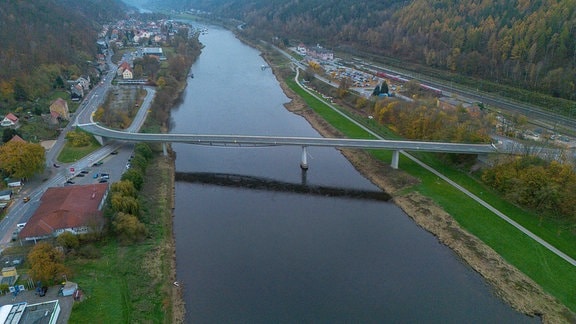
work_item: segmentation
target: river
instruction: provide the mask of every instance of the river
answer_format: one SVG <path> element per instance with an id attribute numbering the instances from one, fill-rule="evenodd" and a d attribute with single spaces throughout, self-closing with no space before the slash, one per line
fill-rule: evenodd
<path id="1" fill-rule="evenodd" d="M 216 147 L 175 144 L 176 168 L 181 180 L 176 182 L 176 203 L 174 223 L 178 280 L 183 283 L 188 323 L 354 322 L 359 323 L 406 322 L 479 323 L 494 322 L 521 323 L 538 321 L 515 311 L 497 297 L 485 281 L 432 235 L 419 227 L 397 206 L 385 201 L 319 193 L 302 193 L 293 188 L 316 186 L 373 192 L 379 189 L 361 176 L 336 149 L 308 148 L 310 170 L 304 175 L 299 167 L 301 148 L 281 147 L 252 148 Z M 273 135 L 320 137 L 304 119 L 287 111 L 282 105 L 288 101 L 270 69 L 260 69 L 265 62 L 258 51 L 240 42 L 227 30 L 213 27 L 199 39 L 206 46 L 192 69 L 195 78 L 189 80 L 181 103 L 172 112 L 172 133 Z M 188 180 L 200 175 L 208 179 L 215 175 L 229 179 L 225 182 Z M 234 185 L 243 179 L 253 180 L 253 186 Z"/>

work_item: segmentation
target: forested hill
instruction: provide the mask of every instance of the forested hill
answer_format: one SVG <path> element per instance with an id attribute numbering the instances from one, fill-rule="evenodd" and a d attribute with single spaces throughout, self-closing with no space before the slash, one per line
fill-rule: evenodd
<path id="1" fill-rule="evenodd" d="M 576 0 L 415 0 L 409 1 L 387 0 L 380 1 L 332 0 L 162 0 L 163 4 L 179 4 L 181 9 L 203 9 L 219 15 L 238 18 L 247 23 L 247 31 L 267 39 L 272 36 L 301 40 L 308 44 L 320 43 L 326 47 L 336 49 L 341 46 L 350 46 L 363 51 L 399 58 L 472 76 L 513 84 L 569 99 L 576 99 Z"/>
<path id="2" fill-rule="evenodd" d="M 119 0 L 39 0 L 27 1 L 5 0 L 0 2 L 0 38 L 2 42 L 0 49 L 0 90 L 5 98 L 13 89 L 16 82 L 25 87 L 35 88 L 33 75 L 37 72 L 40 67 L 49 65 L 58 66 L 75 66 L 79 71 L 87 60 L 94 60 L 97 48 L 95 43 L 102 23 L 112 22 L 116 18 L 125 13 L 124 6 Z"/>

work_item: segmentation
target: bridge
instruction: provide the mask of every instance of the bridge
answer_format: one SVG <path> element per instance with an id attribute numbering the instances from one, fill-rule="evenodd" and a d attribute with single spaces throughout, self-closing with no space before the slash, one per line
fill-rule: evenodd
<path id="1" fill-rule="evenodd" d="M 165 143 L 185 143 L 198 145 L 219 146 L 253 147 L 272 146 L 298 146 L 302 147 L 300 166 L 304 170 L 308 169 L 307 152 L 307 147 L 323 147 L 369 149 L 378 149 L 393 150 L 391 167 L 397 170 L 400 151 L 404 150 L 411 151 L 478 154 L 498 153 L 498 149 L 492 144 L 474 144 L 430 142 L 366 139 L 322 138 L 274 136 L 228 135 L 175 134 L 159 134 L 127 132 L 109 129 L 101 126 L 96 123 L 77 124 L 83 130 L 100 137 L 133 142 L 162 142 L 164 154 L 167 154 Z"/>

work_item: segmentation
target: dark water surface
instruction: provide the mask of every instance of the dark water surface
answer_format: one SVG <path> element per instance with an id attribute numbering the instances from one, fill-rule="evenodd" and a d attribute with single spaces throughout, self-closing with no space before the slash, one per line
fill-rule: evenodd
<path id="1" fill-rule="evenodd" d="M 375 186 L 358 174 L 336 149 L 309 148 L 309 170 L 303 187 L 299 148 L 225 148 L 174 144 L 177 155 L 176 207 L 174 225 L 177 248 L 177 279 L 183 283 L 188 323 L 382 323 L 386 322 L 499 323 L 520 323 L 537 321 L 516 312 L 500 300 L 478 274 L 462 263 L 452 251 L 439 243 L 435 237 L 419 227 L 394 204 L 376 199 L 357 199 L 340 194 L 319 194 L 305 191 L 310 187 L 335 189 L 335 193 L 379 190 Z M 282 104 L 289 102 L 269 69 L 262 71 L 260 67 L 264 62 L 257 51 L 241 43 L 228 31 L 212 28 L 200 40 L 207 46 L 193 67 L 194 79 L 190 79 L 181 105 L 173 110 L 173 133 L 277 135 L 319 137 L 304 119 L 286 111 Z M 211 182 L 211 173 L 228 180 Z M 236 185 L 242 179 L 251 185 Z M 202 175 L 204 180 L 194 180 L 193 176 Z"/>

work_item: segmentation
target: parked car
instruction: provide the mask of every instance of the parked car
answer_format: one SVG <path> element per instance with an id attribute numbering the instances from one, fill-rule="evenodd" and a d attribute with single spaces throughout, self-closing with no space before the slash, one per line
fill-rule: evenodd
<path id="1" fill-rule="evenodd" d="M 99 161 L 95 163 L 91 166 L 96 167 L 101 165 L 104 163 L 101 161 Z"/>
<path id="2" fill-rule="evenodd" d="M 64 183 L 69 184 L 75 184 L 75 182 L 71 180 L 68 180 Z"/>
<path id="3" fill-rule="evenodd" d="M 100 178 L 99 183 L 106 183 L 109 181 L 106 179 L 101 179 Z"/>
<path id="4" fill-rule="evenodd" d="M 75 176 L 77 177 L 83 177 L 86 175 L 82 173 L 80 173 Z"/>
<path id="5" fill-rule="evenodd" d="M 79 173 L 83 174 L 87 174 L 90 172 L 87 170 L 83 170 Z"/>
<path id="6" fill-rule="evenodd" d="M 23 198 L 23 202 L 26 203 L 30 201 L 30 197 L 28 196 L 27 196 Z"/>
<path id="7" fill-rule="evenodd" d="M 118 154 L 118 150 L 117 152 L 116 150 L 110 153 L 112 155 L 117 155 Z"/>

